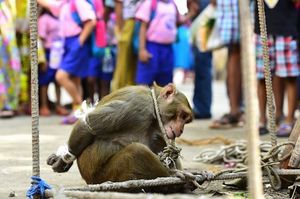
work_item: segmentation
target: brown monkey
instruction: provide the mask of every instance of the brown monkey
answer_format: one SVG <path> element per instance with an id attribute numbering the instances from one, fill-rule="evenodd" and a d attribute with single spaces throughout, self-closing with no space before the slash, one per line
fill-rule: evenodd
<path id="1" fill-rule="evenodd" d="M 99 102 L 93 111 L 88 113 L 83 119 L 79 119 L 75 125 L 69 138 L 67 151 L 59 155 L 54 154 L 49 157 L 47 163 L 52 166 L 53 170 L 57 172 L 66 172 L 71 166 L 76 157 L 79 170 L 84 180 L 89 184 L 97 184 L 106 181 L 123 181 L 135 179 L 152 179 L 158 177 L 170 176 L 172 173 L 159 160 L 157 154 L 162 151 L 166 145 L 159 127 L 150 88 L 145 86 L 132 86 L 121 89 L 106 96 Z M 187 99 L 181 92 L 177 91 L 173 84 L 168 84 L 167 86 L 161 87 L 154 85 L 155 96 L 160 110 L 160 114 L 168 139 L 174 139 L 180 136 L 183 132 L 185 124 L 192 121 L 192 111 Z"/>

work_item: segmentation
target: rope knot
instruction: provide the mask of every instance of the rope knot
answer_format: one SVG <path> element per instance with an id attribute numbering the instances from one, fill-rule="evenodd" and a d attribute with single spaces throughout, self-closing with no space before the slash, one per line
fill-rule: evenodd
<path id="1" fill-rule="evenodd" d="M 181 150 L 182 149 L 176 146 L 171 145 L 167 145 L 162 152 L 158 153 L 159 158 L 160 160 L 166 168 L 172 169 L 176 169 L 176 161 L 180 155 Z"/>
<path id="2" fill-rule="evenodd" d="M 29 199 L 33 199 L 35 195 L 39 194 L 39 197 L 40 195 L 42 199 L 44 198 L 46 188 L 47 189 L 51 189 L 51 187 L 43 180 L 39 177 L 37 176 L 33 176 L 31 177 L 32 181 L 31 186 L 27 192 L 26 195 Z"/>

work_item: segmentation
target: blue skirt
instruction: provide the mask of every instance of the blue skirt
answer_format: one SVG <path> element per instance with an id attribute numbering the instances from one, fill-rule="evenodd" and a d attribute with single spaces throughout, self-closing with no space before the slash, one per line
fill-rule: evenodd
<path id="1" fill-rule="evenodd" d="M 88 40 L 81 46 L 80 47 L 79 40 L 79 36 L 71 36 L 73 37 L 69 37 L 65 38 L 64 48 L 64 52 L 60 69 L 63 70 L 69 74 L 76 77 L 80 77 L 82 78 L 87 76 L 87 73 L 89 65 L 89 61 L 91 54 Z"/>

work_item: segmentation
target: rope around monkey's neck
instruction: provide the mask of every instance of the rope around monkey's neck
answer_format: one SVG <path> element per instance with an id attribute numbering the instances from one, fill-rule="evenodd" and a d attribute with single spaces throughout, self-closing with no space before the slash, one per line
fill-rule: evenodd
<path id="1" fill-rule="evenodd" d="M 162 135 L 167 146 L 166 146 L 162 152 L 158 153 L 159 158 L 160 160 L 164 165 L 165 166 L 170 169 L 176 169 L 176 161 L 178 158 L 180 154 L 181 149 L 176 146 L 175 144 L 175 140 L 172 140 L 168 139 L 167 134 L 162 122 L 160 113 L 156 97 L 154 88 L 151 88 L 151 94 L 153 101 L 155 110 L 155 114 L 161 131 Z"/>

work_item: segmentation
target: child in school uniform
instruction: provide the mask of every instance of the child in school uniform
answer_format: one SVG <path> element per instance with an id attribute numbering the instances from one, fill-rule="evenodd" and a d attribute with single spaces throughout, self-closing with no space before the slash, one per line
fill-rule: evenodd
<path id="1" fill-rule="evenodd" d="M 116 57 L 116 47 L 117 41 L 114 33 L 115 23 L 115 14 L 111 13 L 108 18 L 108 20 L 106 24 L 106 28 L 105 37 L 107 45 L 103 50 L 103 54 L 99 57 L 91 57 L 90 62 L 89 68 L 87 82 L 88 80 L 88 89 L 87 87 L 88 97 L 87 95 L 89 101 L 94 102 L 94 93 L 97 88 L 98 100 L 102 99 L 106 95 L 110 93 L 110 86 L 114 71 L 116 62 L 115 55 Z"/>
<path id="2" fill-rule="evenodd" d="M 59 85 L 55 81 L 55 76 L 57 69 L 59 65 L 54 63 L 50 61 L 50 52 L 55 53 L 54 44 L 56 42 L 60 42 L 61 39 L 59 35 L 59 23 L 58 18 L 54 16 L 47 10 L 43 9 L 39 17 L 38 22 L 38 26 L 39 36 L 42 41 L 45 52 L 46 60 L 47 62 L 44 67 L 39 68 L 39 75 L 40 97 L 40 116 L 49 116 L 51 113 L 48 104 L 48 97 L 47 93 L 49 84 L 53 81 L 55 83 L 56 99 L 56 103 L 55 110 L 58 115 L 67 115 L 68 111 L 60 104 L 60 89 Z M 56 59 L 60 59 L 57 56 Z M 61 45 L 63 44 L 57 43 Z"/>
<path id="3" fill-rule="evenodd" d="M 299 18 L 297 14 L 296 6 L 292 0 L 283 0 L 275 1 L 265 0 L 265 11 L 268 36 L 269 54 L 271 71 L 273 76 L 272 80 L 274 92 L 276 111 L 276 118 L 279 126 L 277 136 L 282 137 L 287 137 L 290 135 L 294 122 L 294 116 L 296 108 L 297 94 L 297 78 L 300 73 L 299 61 L 297 43 L 297 39 L 299 35 L 297 28 Z M 257 2 L 256 0 L 255 20 L 256 46 L 256 63 L 258 83 L 258 91 L 260 115 L 259 122 L 260 122 L 259 131 L 261 135 L 268 133 L 266 113 L 266 91 L 264 79 L 264 71 L 262 45 L 259 26 Z M 284 94 L 285 90 L 287 94 L 287 101 L 288 109 L 286 117 L 281 121 L 280 121 L 283 115 L 283 106 Z"/>
<path id="4" fill-rule="evenodd" d="M 153 17 L 152 0 L 144 0 L 139 7 L 135 15 L 136 19 L 141 21 L 141 24 L 139 37 L 139 57 L 136 75 L 136 84 L 152 85 L 154 81 L 159 85 L 162 86 L 172 82 L 173 77 L 174 57 L 172 44 L 176 41 L 177 27 L 176 25 L 177 21 L 177 10 L 176 6 L 172 0 L 157 0 L 156 3 L 154 16 Z"/>
<path id="5" fill-rule="evenodd" d="M 71 124 L 75 123 L 77 119 L 74 114 L 74 112 L 80 105 L 82 101 L 82 97 L 81 78 L 86 76 L 87 72 L 90 55 L 90 48 L 87 40 L 94 28 L 96 23 L 96 16 L 94 11 L 92 5 L 85 0 L 73 0 L 77 11 L 81 21 L 83 22 L 83 26 L 78 25 L 72 16 L 71 7 L 71 0 L 62 0 L 58 1 L 48 0 L 38 0 L 38 3 L 42 6 L 51 11 L 52 14 L 59 17 L 61 35 L 64 39 L 64 52 L 60 66 L 56 74 L 56 79 L 59 84 L 69 93 L 72 98 L 73 102 L 73 112 L 68 116 L 63 119 L 62 123 L 67 124 Z"/>

